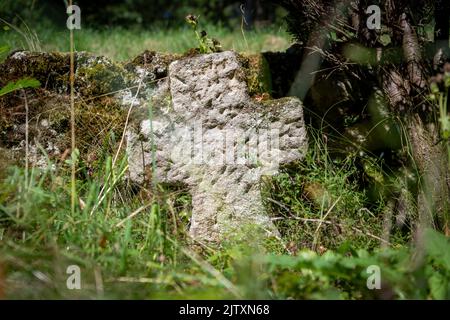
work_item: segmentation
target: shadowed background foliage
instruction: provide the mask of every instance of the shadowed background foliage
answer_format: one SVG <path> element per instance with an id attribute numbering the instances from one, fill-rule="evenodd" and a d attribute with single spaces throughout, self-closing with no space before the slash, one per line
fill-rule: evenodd
<path id="1" fill-rule="evenodd" d="M 255 0 L 168 0 L 99 0 L 94 2 L 87 0 L 79 0 L 72 3 L 81 6 L 83 22 L 91 27 L 108 26 L 149 26 L 153 25 L 178 26 L 183 23 L 184 17 L 188 14 L 201 15 L 203 20 L 213 22 L 227 26 L 232 26 L 235 22 L 240 23 L 242 15 L 241 4 L 243 8 L 245 17 L 250 28 L 253 24 L 267 24 L 281 19 L 285 12 L 280 8 L 275 6 L 271 1 Z M 63 26 L 67 17 L 65 13 L 66 1 L 60 0 L 36 0 L 32 1 L 22 0 L 4 0 L 0 5 L 0 17 L 16 24 L 21 18 L 29 22 L 34 22 L 46 20 Z"/>

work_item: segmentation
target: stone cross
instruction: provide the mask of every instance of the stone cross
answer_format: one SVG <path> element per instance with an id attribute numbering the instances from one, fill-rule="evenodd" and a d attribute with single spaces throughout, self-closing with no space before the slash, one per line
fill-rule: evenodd
<path id="1" fill-rule="evenodd" d="M 156 172 L 152 172 L 152 178 L 159 182 L 186 185 L 192 196 L 193 209 L 189 234 L 198 240 L 219 241 L 230 232 L 234 232 L 248 224 L 256 224 L 271 232 L 275 230 L 263 207 L 260 191 L 260 180 L 263 175 L 273 175 L 277 173 L 280 165 L 303 159 L 307 146 L 307 137 L 303 117 L 302 103 L 297 99 L 291 98 L 261 102 L 254 101 L 249 95 L 244 70 L 236 53 L 231 51 L 197 56 L 176 61 L 169 66 L 168 81 L 158 90 L 166 95 L 166 99 L 153 99 L 151 119 L 141 119 L 136 127 L 127 132 L 127 145 L 130 178 L 136 182 L 143 182 L 145 175 L 152 167 L 153 159 L 156 164 Z"/>

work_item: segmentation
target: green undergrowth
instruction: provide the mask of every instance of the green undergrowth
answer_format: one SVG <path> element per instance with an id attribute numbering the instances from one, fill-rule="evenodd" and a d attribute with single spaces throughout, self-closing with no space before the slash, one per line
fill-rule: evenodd
<path id="1" fill-rule="evenodd" d="M 0 183 L 0 269 L 1 297 L 11 299 L 25 298 L 154 299 L 218 299 L 223 298 L 276 299 L 293 298 L 297 299 L 430 298 L 449 298 L 450 244 L 445 236 L 430 230 L 426 232 L 424 244 L 419 251 L 405 245 L 381 249 L 379 243 L 366 234 L 359 235 L 341 227 L 343 234 L 335 234 L 329 225 L 324 225 L 315 233 L 318 224 L 284 225 L 281 237 L 266 239 L 255 237 L 257 230 L 248 230 L 219 244 L 202 244 L 191 240 L 187 234 L 192 201 L 185 190 L 168 189 L 161 186 L 147 188 L 129 185 L 124 178 L 127 167 L 126 159 L 118 160 L 114 165 L 111 157 L 105 156 L 93 175 L 77 180 L 78 207 L 72 215 L 70 205 L 69 159 L 56 171 L 52 169 L 31 169 L 28 173 L 17 167 L 10 168 Z M 297 217 L 315 217 L 341 225 L 356 226 L 367 233 L 377 231 L 370 223 L 366 229 L 358 223 L 371 220 L 366 216 L 358 217 L 358 209 L 364 206 L 365 197 L 351 181 L 351 163 L 323 164 L 313 152 L 308 157 L 302 169 L 306 179 L 322 183 L 330 193 L 320 199 L 320 206 L 307 201 L 300 203 L 301 196 L 291 198 L 294 192 L 301 192 L 299 177 L 279 176 L 277 189 L 278 201 L 289 207 Z M 67 268 L 73 264 L 81 268 L 81 290 L 69 290 L 66 285 L 68 277 Z M 367 286 L 369 266 L 378 266 L 381 271 L 381 290 L 369 290 Z M 87 169 L 80 163 L 80 172 Z"/>
<path id="2" fill-rule="evenodd" d="M 303 161 L 283 169 L 280 175 L 264 180 L 263 193 L 266 207 L 289 245 L 289 249 L 294 253 L 301 248 L 307 248 L 324 252 L 330 249 L 336 249 L 347 243 L 359 248 L 374 249 L 382 245 L 397 246 L 407 243 L 408 238 L 399 232 L 394 232 L 388 240 L 383 238 L 383 222 L 386 205 L 385 201 L 381 195 L 375 198 L 371 197 L 373 190 L 362 186 L 361 179 L 360 156 L 350 153 L 342 158 L 331 158 L 326 145 L 318 136 L 311 132 L 312 140 L 310 150 Z M 367 165 L 382 178 L 387 175 L 377 159 L 365 155 L 363 161 Z M 370 186 L 374 184 L 372 180 Z"/>

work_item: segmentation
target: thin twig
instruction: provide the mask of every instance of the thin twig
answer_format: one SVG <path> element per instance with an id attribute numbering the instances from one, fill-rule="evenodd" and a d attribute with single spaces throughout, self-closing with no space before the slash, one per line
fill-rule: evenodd
<path id="1" fill-rule="evenodd" d="M 29 107 L 26 92 L 24 89 L 22 90 L 23 94 L 25 107 L 25 118 L 26 116 L 25 125 L 25 182 L 26 188 L 28 188 L 28 184 L 29 164 Z"/>
<path id="2" fill-rule="evenodd" d="M 291 219 L 300 221 L 304 222 L 308 222 L 323 223 L 329 225 L 335 225 L 340 227 L 343 228 L 350 227 L 348 226 L 343 224 L 338 223 L 322 219 L 304 218 L 294 216 L 286 206 L 279 202 L 273 199 L 269 198 L 268 199 L 269 201 L 274 203 L 278 205 L 289 212 L 289 217 L 278 217 L 270 219 L 273 221 L 288 219 Z M 366 235 L 382 242 L 389 245 L 393 245 L 390 242 L 368 232 L 365 232 L 355 227 L 350 226 L 352 230 L 362 234 Z"/>
<path id="3" fill-rule="evenodd" d="M 127 221 L 138 215 L 140 213 L 151 206 L 152 206 L 153 203 L 151 203 L 141 207 L 132 213 L 124 219 L 115 225 L 116 228 L 121 226 Z"/>
<path id="4" fill-rule="evenodd" d="M 114 158 L 112 163 L 112 167 L 113 169 L 117 160 L 123 144 L 126 134 L 126 132 L 131 114 L 131 112 L 136 101 L 138 95 L 140 91 L 144 77 L 141 77 L 138 86 L 135 96 L 134 96 L 128 111 L 122 135 L 121 140 Z"/>
<path id="5" fill-rule="evenodd" d="M 245 18 L 245 8 L 244 4 L 241 4 L 240 8 L 242 16 L 241 23 L 241 30 L 243 37 L 244 40 L 246 45 L 247 50 L 249 50 L 249 47 L 248 42 L 246 38 L 244 28 L 244 24 L 247 25 L 249 25 L 248 24 Z"/>
<path id="6" fill-rule="evenodd" d="M 133 107 L 140 90 L 143 81 L 142 77 L 139 82 L 138 88 L 136 93 L 131 102 L 127 115 L 126 120 L 122 134 L 121 140 L 115 155 L 113 159 L 111 170 L 115 170 L 114 169 L 114 167 L 120 153 L 120 151 L 124 142 L 125 137 L 127 128 Z M 103 200 L 106 195 L 108 191 L 104 194 L 107 184 L 108 183 L 105 183 L 99 193 L 99 195 L 100 201 L 95 205 L 91 211 L 90 215 L 92 215 L 97 208 Z M 111 171 L 106 178 L 105 181 L 109 181 L 111 177 L 112 173 L 112 171 Z M 108 190 L 111 189 L 110 187 Z"/>
<path id="7" fill-rule="evenodd" d="M 320 222 L 316 229 L 314 234 L 313 247 L 316 247 L 317 244 L 319 231 L 323 223 L 328 216 L 339 201 L 341 198 L 341 196 L 339 196 L 339 197 L 328 210 L 327 212 L 321 219 L 322 222 Z"/>
<path id="8" fill-rule="evenodd" d="M 237 287 L 229 280 L 219 271 L 206 261 L 204 260 L 195 252 L 183 247 L 179 247 L 179 246 L 177 242 L 168 237 L 165 238 L 176 246 L 180 248 L 181 251 L 194 262 L 199 265 L 202 269 L 211 275 L 220 283 L 231 293 L 238 299 L 242 299 L 242 295 Z"/>
<path id="9" fill-rule="evenodd" d="M 308 222 L 323 223 L 329 225 L 335 225 L 340 227 L 343 228 L 349 227 L 349 226 L 342 224 L 330 221 L 320 219 L 306 218 L 295 217 L 291 217 L 289 218 L 304 222 Z M 352 230 L 362 234 L 366 235 L 382 242 L 389 245 L 393 245 L 390 242 L 368 232 L 365 232 L 355 227 L 350 227 Z M 287 219 L 282 217 L 272 218 L 273 221 Z"/>
<path id="10" fill-rule="evenodd" d="M 70 104 L 71 126 L 71 151 L 72 155 L 71 164 L 71 212 L 73 217 L 75 212 L 76 200 L 76 170 L 75 151 L 76 147 L 75 132 L 75 111 L 74 94 L 75 96 L 74 87 L 75 74 L 74 65 L 74 33 L 72 28 L 70 28 Z M 72 0 L 69 0 L 69 6 L 73 5 L 72 4 Z"/>

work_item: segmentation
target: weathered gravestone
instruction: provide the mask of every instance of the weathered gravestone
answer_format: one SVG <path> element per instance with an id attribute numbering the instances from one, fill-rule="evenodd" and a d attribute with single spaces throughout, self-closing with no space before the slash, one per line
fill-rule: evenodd
<path id="1" fill-rule="evenodd" d="M 150 174 L 157 182 L 186 185 L 192 196 L 193 209 L 190 230 L 191 235 L 198 240 L 216 241 L 247 224 L 254 223 L 271 232 L 275 230 L 264 210 L 260 193 L 260 180 L 263 175 L 272 175 L 277 173 L 280 165 L 302 159 L 307 148 L 307 139 L 301 102 L 293 97 L 259 103 L 252 100 L 249 95 L 244 73 L 238 55 L 232 52 L 215 53 L 174 61 L 169 68 L 168 82 L 165 88 L 170 91 L 171 102 L 166 104 L 152 103 L 151 119 L 140 119 L 138 125 L 127 132 L 127 149 L 129 158 L 130 178 L 141 184 L 152 167 L 152 163 L 156 163 L 156 170 Z"/>
<path id="2" fill-rule="evenodd" d="M 176 57 L 147 52 L 125 66 L 111 61 L 104 57 L 98 57 L 85 53 L 76 53 L 76 79 L 77 101 L 90 101 L 92 97 L 108 94 L 112 99 L 95 101 L 99 105 L 115 103 L 126 108 L 134 107 L 133 122 L 127 133 L 127 149 L 129 160 L 129 177 L 137 183 L 142 183 L 150 173 L 155 182 L 186 185 L 193 198 L 193 210 L 190 230 L 193 237 L 203 240 L 215 241 L 246 224 L 255 223 L 271 232 L 275 230 L 263 209 L 259 183 L 262 176 L 276 174 L 280 165 L 302 159 L 307 146 L 306 132 L 304 127 L 302 105 L 298 99 L 288 98 L 258 103 L 252 100 L 248 93 L 246 73 L 237 54 L 229 52 L 197 56 L 180 60 Z M 29 161 L 38 166 L 47 167 L 46 158 L 41 157 L 34 142 L 43 147 L 49 156 L 55 159 L 60 158 L 60 152 L 67 149 L 65 136 L 70 126 L 62 125 L 67 118 L 68 54 L 49 53 L 17 52 L 10 56 L 3 65 L 2 83 L 29 76 L 36 78 L 45 86 L 39 91 L 49 97 L 45 99 L 30 99 L 31 117 L 41 120 L 32 122 L 33 133 Z M 9 138 L 8 145 L 13 151 L 24 149 L 22 123 L 23 119 L 16 119 L 11 129 L 6 130 Z M 152 100 L 153 118 L 148 119 L 148 100 Z M 151 173 L 153 153 L 155 157 L 156 171 Z M 113 112 L 105 107 L 104 117 Z M 60 106 L 57 112 L 54 106 Z"/>

